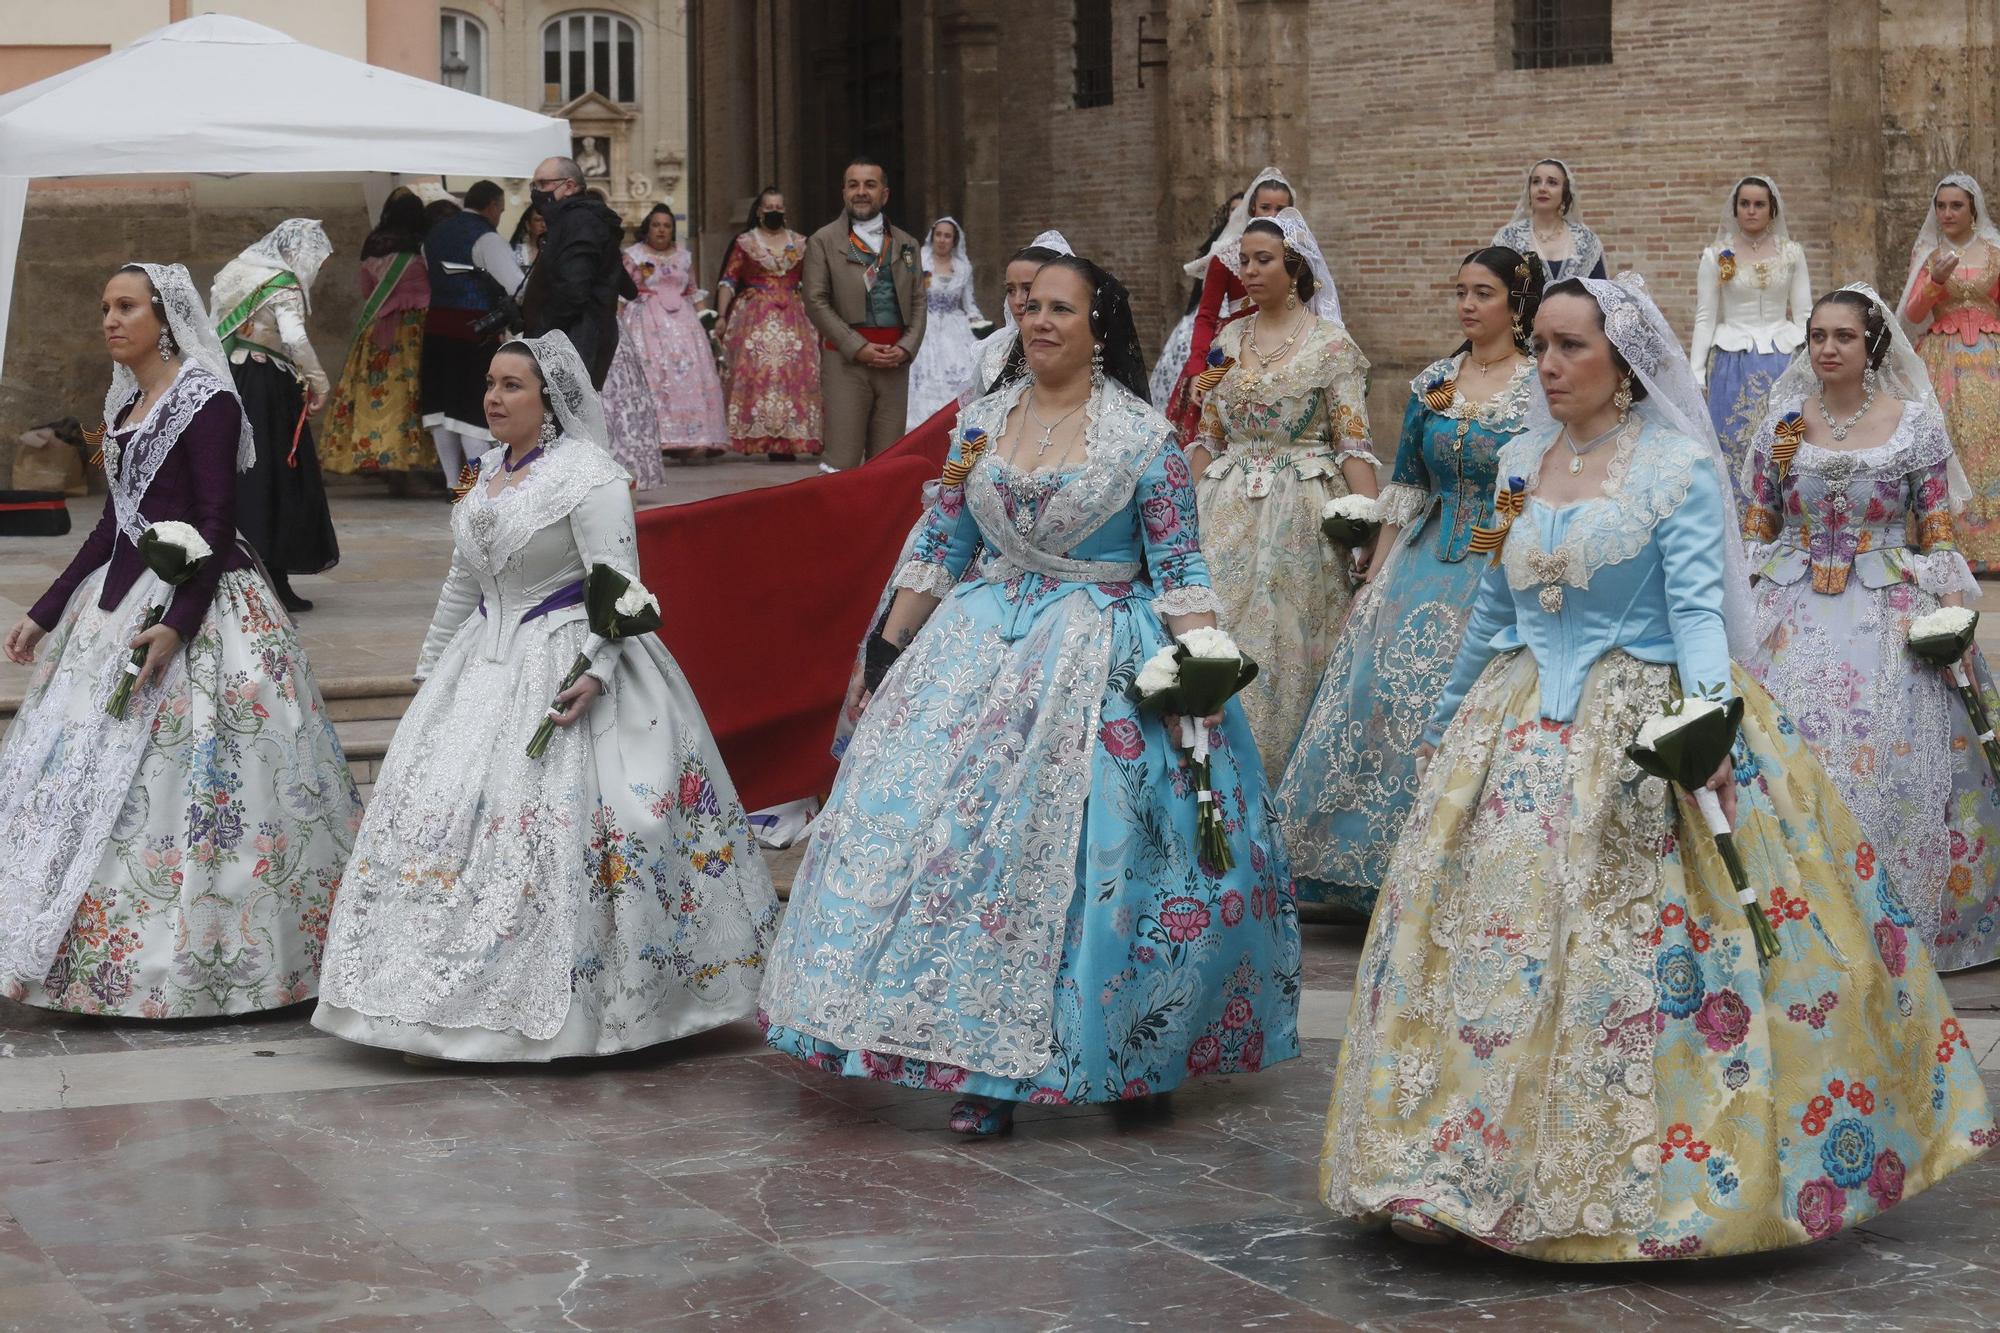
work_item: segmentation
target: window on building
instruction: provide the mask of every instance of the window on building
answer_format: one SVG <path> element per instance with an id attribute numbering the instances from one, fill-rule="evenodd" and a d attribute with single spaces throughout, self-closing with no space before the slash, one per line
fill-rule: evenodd
<path id="1" fill-rule="evenodd" d="M 562 105 L 593 91 L 614 102 L 630 104 L 638 101 L 638 43 L 636 26 L 627 18 L 600 12 L 575 12 L 553 18 L 543 29 L 545 101 L 553 105 Z"/>
<path id="2" fill-rule="evenodd" d="M 1513 0 L 1514 69 L 1546 69 L 1612 63 L 1612 0 Z"/>
<path id="3" fill-rule="evenodd" d="M 1113 25 L 1110 0 L 1074 0 L 1073 17 L 1073 105 L 1078 108 L 1107 106 L 1113 102 L 1112 72 Z"/>
<path id="4" fill-rule="evenodd" d="M 472 16 L 447 9 L 440 11 L 440 81 L 447 86 L 480 95 L 485 94 L 485 31 L 483 25 Z"/>

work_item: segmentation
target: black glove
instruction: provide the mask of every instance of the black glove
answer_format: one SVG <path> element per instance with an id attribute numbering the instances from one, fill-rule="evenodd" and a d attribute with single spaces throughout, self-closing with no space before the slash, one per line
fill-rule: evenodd
<path id="1" fill-rule="evenodd" d="M 871 634 L 864 647 L 863 680 L 865 689 L 871 693 L 877 690 L 888 671 L 899 658 L 903 649 L 887 640 L 880 632 Z"/>

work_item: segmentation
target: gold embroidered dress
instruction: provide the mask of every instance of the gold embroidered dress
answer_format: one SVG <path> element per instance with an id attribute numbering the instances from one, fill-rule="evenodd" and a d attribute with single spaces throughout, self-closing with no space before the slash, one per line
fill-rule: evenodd
<path id="1" fill-rule="evenodd" d="M 1338 322 L 1322 318 L 1304 334 L 1291 359 L 1273 368 L 1250 369 L 1244 358 L 1246 331 L 1255 321 L 1237 321 L 1218 333 L 1215 346 L 1231 365 L 1204 401 L 1197 442 L 1215 456 L 1197 486 L 1204 546 L 1220 603 L 1222 625 L 1262 667 L 1257 679 L 1241 696 L 1268 774 L 1280 776 L 1301 729 L 1351 597 L 1353 584 L 1346 551 L 1334 548 L 1319 531 L 1324 503 L 1349 493 L 1340 464 L 1351 456 L 1373 463 L 1365 400 L 1366 359 Z"/>

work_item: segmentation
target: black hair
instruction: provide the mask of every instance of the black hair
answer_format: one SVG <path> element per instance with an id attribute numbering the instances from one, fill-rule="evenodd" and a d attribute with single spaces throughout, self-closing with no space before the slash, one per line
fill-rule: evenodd
<path id="1" fill-rule="evenodd" d="M 1542 293 L 1542 304 L 1557 296 L 1573 296 L 1582 298 L 1590 304 L 1599 330 L 1604 329 L 1604 317 L 1602 308 L 1580 278 L 1571 277 L 1560 280 Z M 1632 372 L 1632 368 L 1614 342 L 1610 342 L 1609 348 L 1614 366 L 1620 376 L 1629 379 L 1629 388 L 1634 404 L 1643 401 L 1649 395 L 1644 382 Z"/>
<path id="2" fill-rule="evenodd" d="M 1282 228 L 1270 218 L 1251 219 L 1245 229 L 1245 236 L 1254 231 L 1275 236 L 1280 241 L 1284 265 L 1302 303 L 1309 301 L 1317 290 L 1317 280 L 1306 261 L 1286 244 Z"/>
<path id="3" fill-rule="evenodd" d="M 884 184 L 887 185 L 889 174 L 885 165 L 877 159 L 865 153 L 858 153 L 849 158 L 843 169 L 843 176 L 845 171 L 857 166 L 876 168 L 881 174 Z"/>
<path id="4" fill-rule="evenodd" d="M 539 396 L 544 413 L 554 420 L 554 405 L 542 368 L 531 347 L 524 341 L 518 338 L 508 340 L 495 350 L 494 356 L 511 353 L 525 357 L 532 365 L 539 384 Z"/>
<path id="5" fill-rule="evenodd" d="M 1545 158 L 1537 161 L 1531 165 L 1528 179 L 1532 180 L 1535 169 L 1543 165 L 1554 165 L 1562 175 L 1563 185 L 1560 207 L 1562 215 L 1566 217 L 1575 203 L 1569 170 L 1561 161 L 1551 158 Z"/>
<path id="6" fill-rule="evenodd" d="M 173 333 L 162 298 L 145 268 L 137 264 L 129 264 L 120 267 L 116 272 L 137 274 L 145 284 L 149 295 L 149 303 L 160 323 L 169 343 L 170 352 L 176 354 L 181 350 Z"/>
<path id="7" fill-rule="evenodd" d="M 1024 260 L 1043 265 L 1062 256 L 1060 252 L 1046 246 L 1032 244 L 1023 247 L 1008 257 L 1007 265 Z"/>
<path id="8" fill-rule="evenodd" d="M 1087 259 L 1071 255 L 1057 255 L 1044 262 L 1043 268 L 1061 268 L 1079 275 L 1092 290 L 1088 314 L 1091 336 L 1101 346 L 1103 371 L 1107 379 L 1116 380 L 1144 402 L 1150 401 L 1150 389 L 1144 356 L 1139 343 L 1129 293 L 1120 280 Z M 996 388 L 1027 374 L 1023 341 L 1017 340 L 994 383 Z"/>
<path id="9" fill-rule="evenodd" d="M 1776 221 L 1781 213 L 1777 193 L 1768 180 L 1757 176 L 1749 176 L 1740 180 L 1732 192 L 1731 203 L 1731 215 L 1733 220 L 1740 197 L 1740 191 L 1745 185 L 1761 187 L 1766 191 L 1769 200 L 1771 221 Z"/>
<path id="10" fill-rule="evenodd" d="M 480 180 L 465 191 L 463 206 L 467 211 L 480 212 L 497 202 L 504 202 L 505 192 L 499 185 L 490 180 Z"/>
<path id="11" fill-rule="evenodd" d="M 1860 293 L 1844 289 L 1824 293 L 1814 302 L 1808 322 L 1826 305 L 1835 304 L 1850 308 L 1862 318 L 1868 369 L 1878 369 L 1885 360 L 1893 340 L 1891 331 L 1878 306 Z"/>
<path id="12" fill-rule="evenodd" d="M 653 205 L 640 221 L 634 226 L 633 235 L 635 241 L 644 240 L 650 228 L 651 221 L 655 216 L 664 215 L 668 218 L 673 230 L 673 241 L 677 246 L 679 238 L 678 220 L 670 205 L 661 202 Z"/>
<path id="13" fill-rule="evenodd" d="M 516 220 L 509 238 L 510 244 L 521 244 L 526 240 L 530 226 L 535 218 L 541 217 L 546 229 L 546 219 L 537 208 L 530 206 L 522 211 Z"/>
<path id="14" fill-rule="evenodd" d="M 420 247 L 428 226 L 421 200 L 411 191 L 400 188 L 389 196 L 382 209 L 376 226 L 364 240 L 359 254 L 363 260 L 397 253 L 415 253 Z"/>
<path id="15" fill-rule="evenodd" d="M 1198 260 L 1206 257 L 1228 225 L 1237 202 L 1243 199 L 1243 195 L 1239 192 L 1228 197 L 1219 207 L 1213 216 L 1211 230 L 1193 257 Z M 1206 265 L 1204 273 L 1193 280 L 1184 314 L 1192 316 L 1198 311 L 1204 292 Z"/>
<path id="16" fill-rule="evenodd" d="M 1514 336 L 1517 347 L 1525 353 L 1530 350 L 1532 325 L 1542 299 L 1545 274 L 1541 259 L 1533 251 L 1525 254 L 1506 246 L 1492 245 L 1475 250 L 1464 257 L 1460 265 L 1477 264 L 1498 278 L 1506 291 L 1508 306 L 1513 315 Z M 1457 350 L 1462 352 L 1471 348 L 1468 340 Z"/>
<path id="17" fill-rule="evenodd" d="M 1283 190 L 1287 197 L 1286 207 L 1296 206 L 1296 194 L 1288 182 L 1274 178 L 1266 178 L 1259 181 L 1245 197 L 1246 211 L 1255 207 L 1257 196 L 1267 190 Z"/>
<path id="18" fill-rule="evenodd" d="M 438 199 L 424 206 L 423 212 L 426 223 L 426 230 L 461 211 L 460 207 L 455 201 L 448 199 Z"/>

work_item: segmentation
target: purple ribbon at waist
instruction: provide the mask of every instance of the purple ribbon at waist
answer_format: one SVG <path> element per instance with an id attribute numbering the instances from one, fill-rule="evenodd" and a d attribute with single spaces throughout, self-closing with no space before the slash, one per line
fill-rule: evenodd
<path id="1" fill-rule="evenodd" d="M 577 580 L 558 589 L 528 611 L 522 618 L 522 624 L 552 612 L 581 604 L 585 601 L 586 583 L 582 580 Z M 482 594 L 478 606 L 478 612 L 483 616 L 487 614 L 486 602 Z"/>

